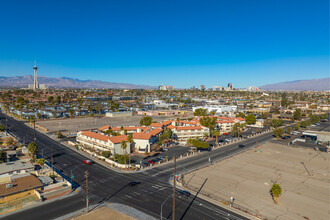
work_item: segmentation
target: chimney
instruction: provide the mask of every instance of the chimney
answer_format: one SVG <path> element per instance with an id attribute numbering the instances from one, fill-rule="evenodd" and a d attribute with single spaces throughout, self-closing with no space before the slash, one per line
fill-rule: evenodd
<path id="1" fill-rule="evenodd" d="M 142 129 L 141 128 L 137 128 L 137 133 L 141 133 L 142 131 Z"/>

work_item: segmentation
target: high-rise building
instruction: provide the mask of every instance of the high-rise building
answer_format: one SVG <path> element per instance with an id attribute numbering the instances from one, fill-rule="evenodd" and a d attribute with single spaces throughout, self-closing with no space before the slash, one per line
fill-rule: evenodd
<path id="1" fill-rule="evenodd" d="M 39 89 L 48 89 L 48 85 L 44 84 L 38 84 L 37 74 L 37 70 L 38 68 L 36 64 L 36 63 L 35 61 L 35 66 L 33 67 L 34 71 L 34 80 L 33 84 L 29 84 L 28 87 L 30 89 L 36 90 Z"/>
<path id="2" fill-rule="evenodd" d="M 233 90 L 233 86 L 232 83 L 228 83 L 228 90 Z"/>
<path id="3" fill-rule="evenodd" d="M 200 85 L 200 90 L 205 90 L 205 85 Z"/>

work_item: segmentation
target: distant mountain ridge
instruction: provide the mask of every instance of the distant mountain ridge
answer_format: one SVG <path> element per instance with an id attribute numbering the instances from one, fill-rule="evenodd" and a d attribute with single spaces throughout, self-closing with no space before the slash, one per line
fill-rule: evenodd
<path id="1" fill-rule="evenodd" d="M 307 91 L 325 91 L 330 90 L 330 78 L 324 78 L 322 79 L 300 80 L 282 82 L 278 83 L 270 84 L 265 85 L 260 87 L 261 90 L 286 90 Z"/>
<path id="2" fill-rule="evenodd" d="M 57 78 L 54 77 L 38 76 L 38 84 L 47 84 L 51 88 L 102 88 L 125 89 L 153 89 L 157 87 L 153 86 L 143 85 L 139 85 L 124 83 L 120 83 L 106 82 L 98 80 L 82 80 L 66 77 Z M 32 75 L 23 75 L 25 76 L 20 76 L 8 77 L 0 76 L 0 87 L 12 87 L 27 88 L 29 84 L 33 84 L 34 78 Z"/>

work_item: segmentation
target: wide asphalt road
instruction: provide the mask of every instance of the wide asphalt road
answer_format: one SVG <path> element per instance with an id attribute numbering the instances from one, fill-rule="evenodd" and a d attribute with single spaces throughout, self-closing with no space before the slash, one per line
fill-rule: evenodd
<path id="1" fill-rule="evenodd" d="M 169 183 L 169 179 L 173 174 L 173 163 L 171 163 L 150 169 L 144 172 L 127 174 L 114 172 L 96 163 L 90 166 L 83 164 L 83 160 L 87 158 L 53 140 L 42 133 L 36 132 L 36 141 L 40 152 L 50 161 L 50 157 L 51 147 L 53 151 L 54 166 L 69 176 L 74 174 L 74 181 L 83 188 L 78 194 L 48 203 L 16 213 L 4 217 L 7 219 L 53 219 L 70 213 L 77 210 L 84 208 L 86 203 L 85 196 L 85 171 L 88 170 L 89 176 L 88 180 L 90 204 L 113 203 L 111 202 L 121 203 L 133 207 L 154 217 L 159 219 L 160 208 L 165 199 L 172 194 L 172 188 Z M 245 219 L 245 218 L 192 195 L 190 198 L 183 198 L 176 196 L 176 204 L 175 215 L 176 219 Z M 216 149 L 210 152 L 204 152 L 199 155 L 182 160 L 178 160 L 177 165 L 178 172 L 181 173 L 204 166 L 209 165 L 209 157 L 214 162 L 235 154 L 255 146 L 257 140 L 260 143 L 269 139 L 273 134 L 264 134 L 245 141 L 246 148 L 238 148 L 238 144 L 229 145 L 225 147 Z M 12 129 L 12 133 L 24 140 L 27 138 L 28 142 L 33 142 L 34 130 L 27 126 L 22 122 L 9 117 L 7 123 Z M 172 218 L 172 200 L 168 199 L 163 208 L 163 218 Z M 140 185 L 132 186 L 128 186 L 129 181 L 141 181 Z M 5 125 L 5 115 L 0 112 L 1 123 Z"/>

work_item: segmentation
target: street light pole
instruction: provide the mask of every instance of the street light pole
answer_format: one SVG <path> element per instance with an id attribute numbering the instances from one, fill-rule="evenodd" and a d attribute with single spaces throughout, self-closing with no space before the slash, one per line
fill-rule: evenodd
<path id="1" fill-rule="evenodd" d="M 176 174 L 176 155 L 174 155 L 174 169 L 173 184 L 173 200 L 172 215 L 172 219 L 175 220 L 175 196 L 176 182 L 176 178 L 175 180 Z"/>
<path id="2" fill-rule="evenodd" d="M 163 215 L 162 210 L 163 206 L 166 202 L 172 195 L 170 195 L 170 197 L 169 195 L 161 205 L 161 207 L 160 220 L 164 219 L 163 218 Z"/>

